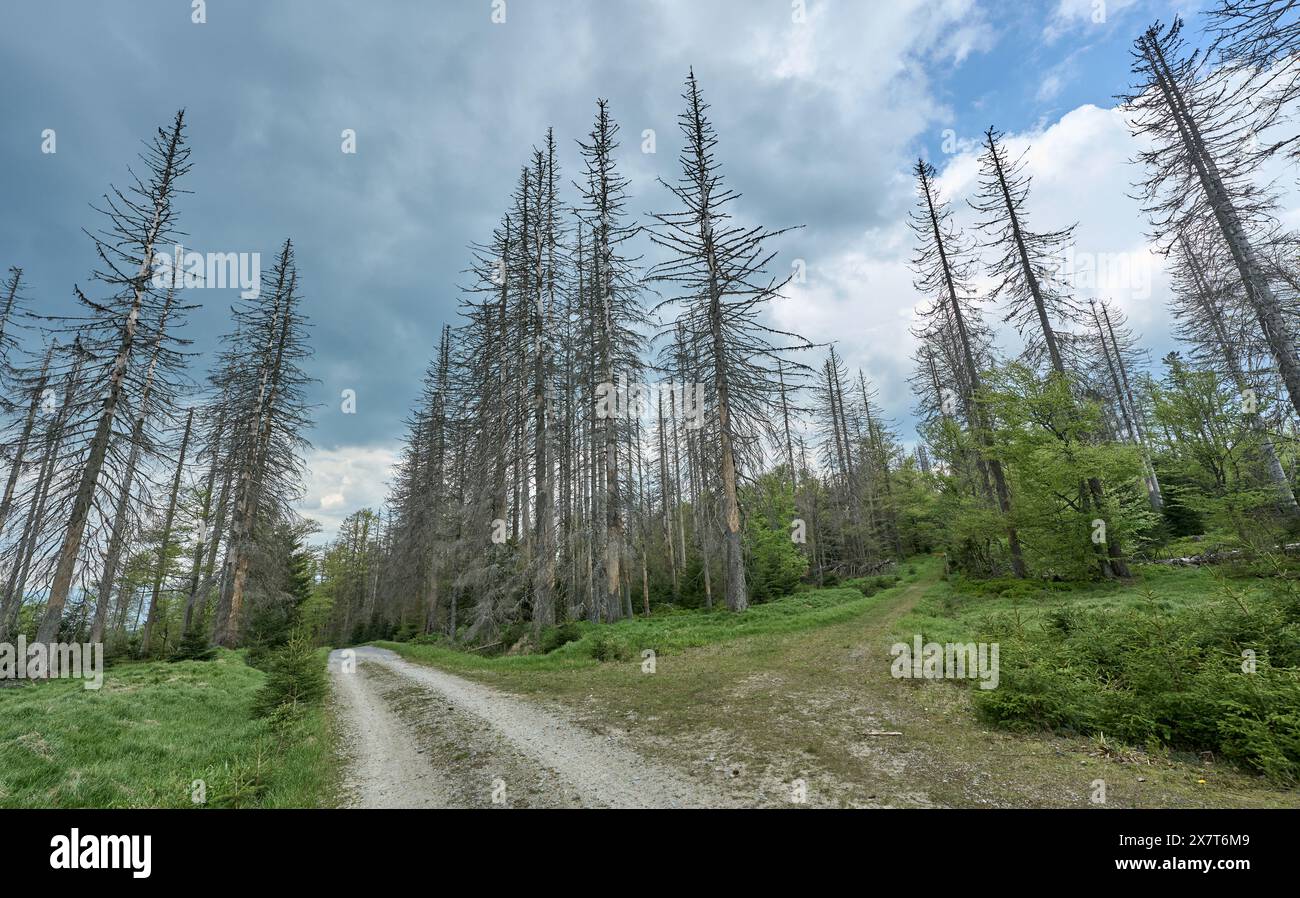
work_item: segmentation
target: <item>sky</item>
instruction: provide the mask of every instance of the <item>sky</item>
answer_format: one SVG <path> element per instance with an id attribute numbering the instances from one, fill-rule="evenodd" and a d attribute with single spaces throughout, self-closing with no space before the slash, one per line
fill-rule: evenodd
<path id="1" fill-rule="evenodd" d="M 114 184 L 122 186 L 141 143 L 184 106 L 193 156 L 179 215 L 187 250 L 261 253 L 265 271 L 282 240 L 293 237 L 312 335 L 312 399 L 317 405 L 302 513 L 319 521 L 327 538 L 346 513 L 382 503 L 404 426 L 443 323 L 454 321 L 471 243 L 487 239 L 531 150 L 554 126 L 567 183 L 579 173 L 577 143 L 588 131 L 600 96 L 622 128 L 618 165 L 632 179 L 629 209 L 641 219 L 674 206 L 657 178 L 674 179 L 683 80 L 692 66 L 704 90 L 720 140 L 717 152 L 741 218 L 770 227 L 805 226 L 778 239 L 775 271 L 802 260 L 806 275 L 771 312 L 776 323 L 815 341 L 835 342 L 850 368 L 864 370 L 906 443 L 914 439 L 908 378 L 918 295 L 906 264 L 914 248 L 905 218 L 916 196 L 908 168 L 919 155 L 934 163 L 964 225 L 975 220 L 963 206 L 975 182 L 978 140 L 990 124 L 1006 132 L 1012 150 L 1029 152 L 1032 227 L 1043 231 L 1076 222 L 1079 254 L 1120 254 L 1137 268 L 1078 293 L 1114 298 L 1157 359 L 1170 349 L 1162 261 L 1150 254 L 1140 207 L 1129 195 L 1140 173 L 1130 161 L 1138 150 L 1114 98 L 1128 87 L 1131 41 L 1153 21 L 1183 14 L 1197 27 L 1196 0 L 626 0 L 456 0 L 452 2 L 340 2 L 336 0 L 143 0 L 133 3 L 5 0 L 0 18 L 0 267 L 23 266 L 32 305 L 44 312 L 71 311 L 73 290 L 93 270 L 93 204 Z M 185 299 L 203 304 L 187 323 L 200 375 L 228 321 L 236 290 L 191 290 Z M 343 153 L 343 130 L 354 132 L 356 153 Z M 344 390 L 355 391 L 355 414 L 343 412 Z M 55 153 L 42 152 L 48 129 L 55 133 Z"/>

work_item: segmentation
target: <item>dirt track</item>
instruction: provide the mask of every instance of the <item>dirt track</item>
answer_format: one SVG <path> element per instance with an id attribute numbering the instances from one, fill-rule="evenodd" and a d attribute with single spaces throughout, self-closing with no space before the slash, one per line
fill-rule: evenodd
<path id="1" fill-rule="evenodd" d="M 711 807 L 730 805 L 729 799 L 677 772 L 647 760 L 630 749 L 583 730 L 549 710 L 433 668 L 409 663 L 389 650 L 359 646 L 355 651 L 355 669 L 345 673 L 343 649 L 331 653 L 330 667 L 348 762 L 344 785 L 350 807 Z"/>

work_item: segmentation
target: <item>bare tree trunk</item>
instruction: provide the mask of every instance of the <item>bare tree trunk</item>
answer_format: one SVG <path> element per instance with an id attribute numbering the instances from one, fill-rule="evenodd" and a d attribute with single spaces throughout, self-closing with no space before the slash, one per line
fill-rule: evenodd
<path id="1" fill-rule="evenodd" d="M 159 601 L 162 583 L 166 573 L 171 534 L 175 513 L 192 427 L 194 413 L 192 407 L 187 416 L 174 477 L 171 486 L 168 505 L 163 522 L 158 554 L 158 562 L 155 573 L 147 616 L 141 640 L 141 652 L 144 657 L 149 657 L 151 649 L 150 642 L 153 629 L 157 620 Z"/>
<path id="2" fill-rule="evenodd" d="M 1103 318 L 1106 324 L 1128 406 L 1137 437 L 1144 451 L 1144 456 L 1150 479 L 1154 510 L 1160 513 L 1163 509 L 1163 493 L 1150 454 L 1150 445 L 1143 419 L 1133 394 L 1124 360 L 1119 348 L 1107 309 L 1103 304 Z"/>
<path id="3" fill-rule="evenodd" d="M 137 286 L 133 304 L 124 327 L 120 347 L 112 368 L 106 396 L 101 411 L 86 465 L 83 469 L 57 561 L 45 613 L 37 632 L 36 642 L 53 642 L 59 630 L 63 611 L 71 586 L 76 563 L 111 436 L 112 423 L 121 397 L 123 384 L 137 328 L 144 290 Z M 153 265 L 153 248 L 150 242 L 139 276 L 142 283 Z"/>
<path id="4" fill-rule="evenodd" d="M 983 449 L 988 470 L 992 476 L 1000 512 L 1005 518 L 1011 515 L 1010 495 L 1000 461 L 989 456 L 993 440 L 988 430 L 987 418 L 979 401 L 980 378 L 943 239 L 927 173 L 922 169 L 921 174 L 929 218 L 942 263 L 950 306 L 957 331 L 962 356 L 961 361 L 965 368 L 969 387 L 968 402 L 975 415 L 974 426 Z M 1016 577 L 1025 578 L 1027 574 L 1017 529 L 1008 520 L 1007 533 L 1013 571 Z"/>
<path id="5" fill-rule="evenodd" d="M 714 283 L 710 321 L 714 345 L 715 365 L 715 386 L 717 393 L 721 458 L 721 473 L 723 492 L 723 519 L 725 530 L 726 560 L 726 599 L 729 610 L 737 612 L 747 610 L 748 598 L 744 566 L 737 478 L 731 424 L 727 376 L 724 365 L 725 351 L 722 334 L 722 312 L 716 286 Z"/>
<path id="6" fill-rule="evenodd" d="M 36 414 L 48 381 L 48 372 L 54 348 L 52 343 L 46 353 L 40 374 L 32 393 L 32 397 L 24 423 L 23 429 L 16 445 L 14 457 L 0 505 L 0 534 L 4 529 L 12 510 L 13 499 L 24 461 L 26 452 L 34 426 Z"/>
<path id="7" fill-rule="evenodd" d="M 1137 411 L 1134 403 L 1131 413 L 1132 394 L 1128 389 L 1127 376 L 1121 379 L 1117 365 L 1122 366 L 1122 356 L 1107 314 L 1104 328 L 1094 303 L 1092 307 L 1093 319 L 1097 326 L 1102 349 L 1119 408 L 1122 424 L 1137 444 L 1141 452 L 1144 471 L 1143 481 L 1148 495 L 1148 500 L 1153 510 L 1158 513 L 1163 509 L 1163 503 L 1159 483 L 1149 454 L 1143 433 L 1137 424 Z"/>
<path id="8" fill-rule="evenodd" d="M 205 551 L 210 534 L 217 542 L 216 534 L 220 531 L 211 528 L 211 517 L 216 479 L 221 458 L 221 436 L 223 432 L 224 415 L 220 415 L 214 429 L 214 443 L 212 447 L 212 459 L 206 479 L 202 503 L 199 538 L 196 542 L 192 558 L 183 623 L 183 633 L 189 633 L 194 623 L 194 611 L 198 600 Z"/>
<path id="9" fill-rule="evenodd" d="M 169 317 L 175 295 L 175 284 L 169 288 L 161 318 L 162 326 L 154 343 L 149 365 L 141 395 L 139 409 L 133 426 L 127 463 L 114 511 L 114 517 L 103 571 L 97 596 L 91 634 L 91 642 L 100 642 L 104 632 L 112 591 L 112 585 L 116 578 L 123 544 L 131 494 L 144 438 L 144 428 L 148 417 L 150 399 L 162 345 L 163 329 Z"/>
<path id="10" fill-rule="evenodd" d="M 1228 336 L 1218 309 L 1213 300 L 1209 283 L 1187 239 L 1180 237 L 1183 253 L 1192 272 L 1195 285 L 1195 299 L 1212 330 L 1230 376 L 1239 394 L 1245 395 L 1250 386 L 1234 344 Z M 1300 517 L 1300 508 L 1290 482 L 1276 452 L 1272 439 L 1258 415 L 1250 415 L 1250 425 L 1259 440 L 1259 449 L 1277 496 L 1280 509 L 1289 517 Z"/>
<path id="11" fill-rule="evenodd" d="M 112 588 L 117 578 L 122 551 L 126 540 L 126 530 L 130 499 L 143 436 L 143 417 L 137 419 L 133 433 L 126 468 L 115 506 L 113 522 L 96 600 L 96 605 L 91 631 L 91 642 L 102 641 L 112 594 Z"/>
<path id="12" fill-rule="evenodd" d="M 1300 358 L 1294 338 L 1289 332 L 1282 309 L 1270 286 L 1254 249 L 1246 235 L 1237 210 L 1223 183 L 1215 162 L 1207 149 L 1198 123 L 1187 107 L 1158 42 L 1149 34 L 1139 40 L 1156 79 L 1157 84 L 1177 126 L 1188 155 L 1196 169 L 1202 188 L 1239 273 L 1249 301 L 1255 312 L 1272 353 L 1294 409 L 1300 416 Z"/>
<path id="13" fill-rule="evenodd" d="M 1054 329 L 1047 312 L 1038 277 L 1033 266 L 1019 222 L 1019 215 L 1013 201 L 999 154 L 993 150 L 994 138 L 989 134 L 990 156 L 994 165 L 1021 267 L 1033 301 L 1053 371 L 1059 376 L 1066 376 L 1063 358 L 1060 352 Z M 1117 538 L 1112 530 L 1108 530 L 1106 542 L 1109 567 L 1103 564 L 1103 569 L 1119 577 L 1129 577 L 1129 571 Z M 1105 497 L 1104 489 L 1098 477 L 1089 477 L 1087 481 L 1087 490 L 1099 513 L 1104 509 Z"/>
<path id="14" fill-rule="evenodd" d="M 68 375 L 61 404 L 47 433 L 43 461 L 19 546 L 19 551 L 11 570 L 0 612 L 0 641 L 7 640 L 14 631 L 23 601 L 27 577 L 44 522 L 46 505 L 57 462 L 63 445 L 64 430 L 75 396 L 81 385 L 82 369 L 85 356 L 78 341 L 74 341 L 71 351 L 75 360 Z M 36 641 L 53 642 L 52 636 Z"/>
<path id="15" fill-rule="evenodd" d="M 37 631 L 37 642 L 52 642 L 58 632 L 72 581 L 76 564 L 112 433 L 112 424 L 122 397 L 123 387 L 137 332 L 148 280 L 153 273 L 156 243 L 166 223 L 181 145 L 183 113 L 178 113 L 167 143 L 166 153 L 159 173 L 159 185 L 153 198 L 154 206 L 150 223 L 140 239 L 141 263 L 132 284 L 132 303 L 122 326 L 119 347 L 112 365 L 98 422 L 73 503 L 58 555 L 44 617 Z"/>
<path id="16" fill-rule="evenodd" d="M 663 505 L 663 523 L 671 575 L 674 602 L 678 601 L 680 594 L 679 577 L 673 533 L 671 507 L 672 497 L 668 474 L 667 441 L 663 411 L 662 390 L 658 396 L 658 432 L 661 493 Z"/>
<path id="17" fill-rule="evenodd" d="M 264 454 L 272 434 L 272 410 L 285 347 L 288 342 L 296 275 L 290 273 L 287 264 L 290 254 L 290 244 L 287 240 L 279 263 L 272 319 L 275 329 L 271 358 L 263 365 L 253 414 L 249 416 L 249 441 L 237 484 L 233 528 L 228 547 L 222 594 L 218 607 L 212 638 L 214 644 L 233 648 L 238 637 L 245 584 L 251 562 L 249 549 L 256 522 L 258 502 L 258 482 L 264 467 Z"/>

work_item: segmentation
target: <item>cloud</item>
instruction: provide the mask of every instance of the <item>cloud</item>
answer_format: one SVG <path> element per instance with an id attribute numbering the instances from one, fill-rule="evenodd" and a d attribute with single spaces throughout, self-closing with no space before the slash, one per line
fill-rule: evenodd
<path id="1" fill-rule="evenodd" d="M 1139 149 L 1120 110 L 1085 105 L 1070 111 L 1044 127 L 1004 136 L 1012 157 L 1025 153 L 1027 170 L 1034 180 L 1029 202 L 1028 224 L 1038 230 L 1058 229 L 1077 222 L 1075 248 L 1080 258 L 1131 265 L 1136 275 L 1126 280 L 1115 266 L 1103 267 L 1100 278 L 1080 278 L 1076 295 L 1083 300 L 1104 296 L 1118 302 L 1151 348 L 1159 350 L 1169 344 L 1165 306 L 1169 288 L 1161 259 L 1151 253 L 1139 204 L 1128 196 L 1138 171 L 1128 161 Z M 914 310 L 924 299 L 913 290 L 908 262 L 915 240 L 903 217 L 913 202 L 915 186 L 909 178 L 899 176 L 889 183 L 889 194 L 878 199 L 878 204 L 897 211 L 892 223 L 868 230 L 809 273 L 808 283 L 790 288 L 791 300 L 778 311 L 778 322 L 813 339 L 836 342 L 850 368 L 862 367 L 879 390 L 882 404 L 910 438 L 909 410 L 914 401 L 907 383 L 915 340 L 908 331 L 915 322 Z M 938 190 L 953 205 L 958 223 L 972 234 L 976 217 L 966 204 L 978 187 L 978 146 L 967 144 L 941 162 Z M 1004 351 L 1017 352 L 1020 344 L 1016 335 L 1001 327 L 1000 338 Z M 986 322 L 1000 325 L 999 309 L 985 307 Z"/>
<path id="2" fill-rule="evenodd" d="M 1056 97 L 1059 93 L 1062 87 L 1062 83 L 1061 76 L 1055 72 L 1045 77 L 1040 84 L 1036 95 L 1039 102 L 1047 102 Z"/>
<path id="3" fill-rule="evenodd" d="M 344 517 L 363 507 L 380 508 L 387 494 L 387 485 L 398 459 L 397 450 L 388 446 L 341 446 L 336 448 L 312 451 L 306 459 L 309 471 L 305 495 L 299 506 L 300 513 L 321 525 L 321 537 L 328 538 L 336 532 Z"/>
<path id="4" fill-rule="evenodd" d="M 1117 16 L 1136 4 L 1139 0 L 1059 0 L 1048 23 L 1043 30 L 1043 38 L 1050 43 L 1056 41 L 1066 34 L 1084 29 L 1101 27 L 1113 21 Z"/>

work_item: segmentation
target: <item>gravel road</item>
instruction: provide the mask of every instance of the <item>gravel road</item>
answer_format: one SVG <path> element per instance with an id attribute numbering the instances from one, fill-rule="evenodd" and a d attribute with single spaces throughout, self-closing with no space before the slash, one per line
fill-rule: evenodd
<path id="1" fill-rule="evenodd" d="M 580 728 L 553 711 L 431 667 L 414 664 L 386 649 L 362 647 L 332 652 L 330 665 L 347 764 L 343 787 L 351 807 L 589 807 L 638 808 L 715 807 L 733 804 L 731 800 L 677 771 L 647 760 L 631 749 Z M 355 651 L 355 664 L 345 664 L 344 651 Z"/>

